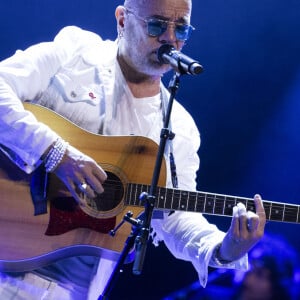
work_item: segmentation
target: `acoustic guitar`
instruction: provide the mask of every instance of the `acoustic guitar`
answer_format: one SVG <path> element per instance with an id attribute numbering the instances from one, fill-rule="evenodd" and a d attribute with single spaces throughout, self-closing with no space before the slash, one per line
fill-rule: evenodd
<path id="1" fill-rule="evenodd" d="M 147 138 L 139 136 L 104 136 L 87 132 L 61 116 L 46 108 L 30 104 L 25 104 L 25 108 L 35 115 L 37 119 L 50 127 L 57 132 L 72 145 L 95 160 L 106 170 L 108 177 L 104 185 L 105 192 L 93 199 L 86 199 L 86 206 L 82 207 L 77 204 L 63 185 L 53 174 L 47 176 L 41 167 L 30 175 L 26 174 L 17 167 L 1 152 L 0 157 L 0 270 L 10 272 L 29 271 L 46 265 L 60 259 L 72 256 L 85 255 L 101 256 L 117 260 L 127 238 L 132 228 L 126 221 L 113 237 L 108 233 L 122 221 L 124 216 L 128 211 L 132 211 L 135 218 L 143 211 L 144 207 L 140 199 L 140 193 L 149 191 L 158 145 L 153 141 Z M 187 191 L 165 187 L 166 177 L 166 164 L 163 162 L 156 193 L 155 209 L 165 211 L 172 210 L 196 212 L 207 214 L 225 216 L 231 216 L 233 207 L 239 202 L 244 203 L 248 210 L 255 210 L 253 199 L 197 191 Z M 299 223 L 299 205 L 263 201 L 267 216 L 267 220 L 294 223 Z M 127 261 L 132 261 L 134 252 L 130 252 Z"/>

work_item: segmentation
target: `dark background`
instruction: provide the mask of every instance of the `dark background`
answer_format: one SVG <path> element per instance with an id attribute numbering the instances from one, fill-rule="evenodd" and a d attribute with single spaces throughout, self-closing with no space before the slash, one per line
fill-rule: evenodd
<path id="1" fill-rule="evenodd" d="M 215 0 L 205 1 L 195 0 L 193 10 L 192 23 L 197 29 L 183 51 L 187 54 L 198 59 L 205 68 L 205 72 L 199 76 L 183 76 L 177 98 L 192 114 L 201 132 L 202 142 L 200 151 L 201 163 L 198 181 L 198 188 L 203 191 L 249 197 L 260 192 L 265 200 L 299 204 L 300 155 L 299 119 L 300 105 L 300 0 L 263 0 L 259 1 Z M 1 2 L 0 35 L 0 60 L 13 54 L 16 49 L 24 49 L 32 44 L 53 39 L 60 28 L 66 25 L 76 25 L 97 32 L 104 38 L 116 39 L 116 23 L 114 17 L 114 9 L 122 1 L 78 0 L 11 0 Z M 113 294 L 112 299 L 161 299 L 168 294 L 197 280 L 197 275 L 190 264 L 174 259 L 163 245 L 157 248 L 149 246 L 142 276 L 131 276 L 131 266 L 126 266 Z M 266 227 L 266 232 L 284 237 L 299 253 L 300 247 L 299 224 L 293 224 L 269 222 Z M 215 223 L 224 230 L 229 226 L 230 218 L 208 216 L 209 220 Z"/>

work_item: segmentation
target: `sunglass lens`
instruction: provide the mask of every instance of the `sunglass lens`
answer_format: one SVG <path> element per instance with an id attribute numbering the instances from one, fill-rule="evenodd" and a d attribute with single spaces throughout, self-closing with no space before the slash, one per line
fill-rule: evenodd
<path id="1" fill-rule="evenodd" d="M 167 23 L 163 22 L 159 20 L 154 19 L 150 19 L 149 21 L 148 19 L 148 33 L 149 35 L 154 37 L 159 36 L 165 32 L 167 28 Z"/>
<path id="2" fill-rule="evenodd" d="M 190 37 L 192 29 L 191 26 L 187 25 L 177 25 L 175 30 L 176 38 L 179 40 L 184 41 L 186 40 Z"/>

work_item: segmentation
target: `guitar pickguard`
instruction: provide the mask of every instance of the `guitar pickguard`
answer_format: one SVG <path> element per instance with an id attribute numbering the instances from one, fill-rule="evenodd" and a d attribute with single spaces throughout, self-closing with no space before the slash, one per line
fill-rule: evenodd
<path id="1" fill-rule="evenodd" d="M 107 233 L 115 227 L 116 221 L 116 217 L 112 217 L 104 219 L 96 218 L 92 217 L 87 214 L 80 208 L 72 197 L 59 197 L 52 200 L 50 204 L 50 211 L 49 224 L 45 233 L 45 234 L 50 236 L 63 234 L 71 230 L 78 228 L 87 228 L 96 231 L 100 233 Z"/>

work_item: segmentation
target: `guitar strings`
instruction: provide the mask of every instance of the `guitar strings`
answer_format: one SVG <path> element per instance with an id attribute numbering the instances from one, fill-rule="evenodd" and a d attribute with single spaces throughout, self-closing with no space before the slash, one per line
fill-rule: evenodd
<path id="1" fill-rule="evenodd" d="M 180 206 L 180 200 L 187 204 L 177 209 L 181 210 L 185 210 L 189 207 L 196 206 L 196 203 L 199 202 L 206 205 L 208 211 L 213 208 L 213 211 L 221 212 L 225 210 L 230 210 L 233 206 L 237 204 L 238 202 L 243 202 L 248 210 L 254 210 L 254 200 L 250 198 L 243 201 L 240 201 L 240 199 L 230 196 L 214 196 L 207 194 L 199 192 L 184 192 L 191 194 L 195 197 L 191 200 L 189 196 L 184 200 L 182 198 L 182 191 L 174 189 L 169 189 L 173 192 L 172 197 L 174 201 L 178 202 L 178 206 Z M 276 221 L 285 220 L 288 222 L 295 222 L 299 223 L 299 206 L 295 204 L 288 204 L 276 202 L 264 201 L 265 208 L 268 220 L 272 220 Z M 124 189 L 123 185 L 120 181 L 113 179 L 109 179 L 105 181 L 105 188 L 110 190 L 114 190 L 119 192 L 123 189 L 126 194 L 126 188 Z M 141 192 L 142 194 L 142 188 L 147 188 L 147 192 L 151 186 L 147 185 L 141 185 L 139 186 L 135 186 L 134 194 L 136 195 L 136 199 L 129 201 L 134 201 L 135 203 Z M 200 197 L 196 195 L 200 193 Z M 226 207 L 223 206 L 226 202 Z M 213 199 L 209 199 L 210 196 Z M 157 189 L 161 189 L 160 187 Z M 138 203 L 140 202 L 138 199 Z"/>

